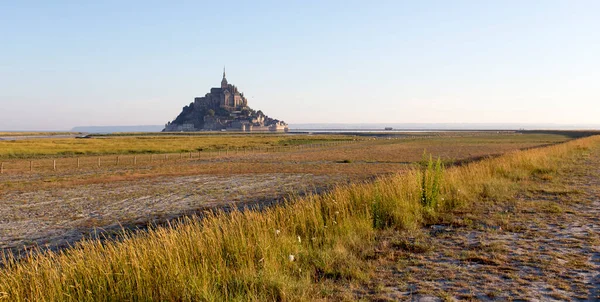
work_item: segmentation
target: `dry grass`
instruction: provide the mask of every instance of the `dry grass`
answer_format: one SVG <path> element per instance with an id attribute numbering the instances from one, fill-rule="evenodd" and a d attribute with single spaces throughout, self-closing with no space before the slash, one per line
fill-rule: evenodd
<path id="1" fill-rule="evenodd" d="M 8 259 L 4 261 L 5 268 L 0 271 L 0 298 L 13 301 L 40 300 L 52 301 L 121 300 L 205 300 L 210 301 L 233 300 L 308 300 L 336 294 L 322 290 L 331 282 L 364 282 L 370 277 L 368 259 L 376 254 L 374 239 L 379 232 L 391 229 L 411 230 L 447 219 L 456 211 L 466 211 L 472 203 L 480 201 L 482 197 L 489 200 L 506 198 L 515 192 L 510 183 L 526 181 L 541 171 L 557 171 L 559 160 L 599 141 L 594 137 L 536 150 L 510 152 L 503 156 L 445 170 L 440 188 L 440 202 L 433 208 L 424 208 L 421 202 L 420 170 L 410 170 L 405 173 L 381 178 L 374 182 L 340 187 L 325 195 L 302 198 L 288 204 L 267 209 L 261 212 L 207 213 L 203 219 L 188 219 L 171 227 L 156 229 L 141 235 L 124 234 L 119 242 L 88 241 L 63 252 L 39 255 L 18 261 Z M 498 262 L 502 260 L 466 256 L 465 260 Z"/>
<path id="2" fill-rule="evenodd" d="M 386 246 L 385 241 L 401 241 L 415 237 L 414 232 L 378 233 L 376 242 L 381 254 L 376 257 L 374 262 L 378 274 L 359 292 L 358 297 L 373 298 L 371 292 L 383 284 L 396 283 L 379 294 L 382 300 L 433 299 L 465 299 L 468 292 L 476 300 L 552 300 L 559 296 L 567 300 L 598 300 L 596 278 L 599 263 L 595 259 L 599 240 L 597 230 L 600 153 L 600 140 L 595 138 L 564 156 L 537 159 L 525 158 L 519 161 L 531 162 L 533 166 L 515 165 L 505 162 L 500 165 L 495 164 L 494 178 L 483 177 L 484 183 L 475 195 L 479 202 L 470 202 L 452 209 L 448 212 L 440 212 L 435 225 L 422 229 L 421 242 L 427 242 L 430 250 L 411 250 L 402 246 Z"/>
<path id="3" fill-rule="evenodd" d="M 265 137 L 280 145 L 253 149 L 228 148 L 218 151 L 213 150 L 187 153 L 115 155 L 49 158 L 43 159 L 20 159 L 0 160 L 3 164 L 3 174 L 0 174 L 0 190 L 23 190 L 30 187 L 40 188 L 65 187 L 81 184 L 109 182 L 161 176 L 179 176 L 199 174 L 224 175 L 235 174 L 303 173 L 320 174 L 344 174 L 368 176 L 399 172 L 419 161 L 424 149 L 435 157 L 439 157 L 448 164 L 504 153 L 510 151 L 564 141 L 566 136 L 537 134 L 533 135 L 512 134 L 465 136 L 451 137 L 446 136 L 427 138 L 377 139 L 350 141 L 327 141 L 328 135 L 314 145 L 313 136 L 252 135 L 244 139 Z M 237 135 L 220 136 L 210 135 L 224 144 L 230 146 L 236 143 L 243 136 Z M 118 145 L 108 149 L 119 149 L 120 139 L 132 140 L 132 137 L 106 139 L 107 144 L 112 142 Z M 179 138 L 199 143 L 204 140 L 203 136 Z M 144 136 L 153 144 L 161 144 L 163 138 L 158 138 L 155 142 L 152 136 Z M 335 136 L 340 140 L 346 136 Z M 56 159 L 56 171 L 54 164 Z"/>
<path id="4" fill-rule="evenodd" d="M 56 157 L 90 155 L 123 154 L 177 153 L 182 152 L 212 151 L 238 148 L 245 149 L 304 144 L 310 144 L 334 141 L 344 141 L 356 139 L 350 136 L 336 135 L 302 135 L 264 134 L 260 135 L 256 134 L 249 135 L 239 134 L 235 135 L 231 134 L 224 135 L 207 134 L 190 136 L 186 135 L 126 136 L 93 137 L 88 139 L 66 138 L 18 140 L 12 141 L 0 141 L 0 158 L 31 158 L 52 156 Z"/>
<path id="5" fill-rule="evenodd" d="M 73 186 L 51 190 L 41 190 L 30 192 L 10 191 L 0 196 L 0 249 L 11 249 L 18 253 L 27 247 L 38 246 L 53 249 L 63 248 L 80 240 L 82 236 L 93 236 L 99 232 L 106 232 L 110 233 L 123 227 L 130 229 L 143 228 L 150 223 L 161 224 L 179 217 L 192 215 L 208 209 L 234 207 L 243 205 L 252 206 L 265 206 L 282 200 L 282 196 L 296 196 L 308 193 L 326 190 L 336 184 L 349 182 L 349 175 L 275 174 L 253 174 L 220 176 L 216 175 L 197 175 L 177 177 L 161 177 L 148 179 Z"/>

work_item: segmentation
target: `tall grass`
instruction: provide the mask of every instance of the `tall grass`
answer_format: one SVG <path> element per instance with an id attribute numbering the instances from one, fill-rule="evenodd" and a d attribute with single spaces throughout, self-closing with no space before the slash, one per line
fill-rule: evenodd
<path id="1" fill-rule="evenodd" d="M 429 159 L 427 159 L 427 155 L 424 151 L 423 157 L 420 163 L 421 168 L 420 170 L 419 177 L 421 180 L 421 202 L 424 208 L 431 210 L 435 210 L 439 204 L 441 185 L 443 180 L 444 168 L 440 158 L 435 161 L 432 159 L 432 155 L 429 155 Z"/>
<path id="2" fill-rule="evenodd" d="M 510 197 L 519 183 L 542 173 L 553 173 L 560 168 L 560 160 L 600 142 L 596 136 L 550 147 L 513 153 L 460 167 L 443 169 L 440 162 L 429 161 L 424 170 L 416 169 L 397 175 L 378 179 L 374 182 L 343 186 L 323 195 L 306 197 L 262 211 L 253 211 L 207 214 L 203 219 L 189 218 L 172 226 L 154 229 L 143 235 L 124 234 L 119 242 L 85 241 L 70 249 L 56 253 L 49 252 L 19 260 L 5 256 L 0 274 L 0 299 L 15 301 L 36 301 L 147 300 L 174 301 L 189 300 L 220 301 L 310 300 L 322 295 L 320 283 L 326 281 L 360 282 L 369 278 L 368 258 L 372 251 L 373 241 L 379 230 L 389 228 L 410 230 L 435 221 L 436 213 L 449 213 L 458 208 L 467 208 L 471 203 Z M 423 187 L 427 191 L 424 203 Z"/>

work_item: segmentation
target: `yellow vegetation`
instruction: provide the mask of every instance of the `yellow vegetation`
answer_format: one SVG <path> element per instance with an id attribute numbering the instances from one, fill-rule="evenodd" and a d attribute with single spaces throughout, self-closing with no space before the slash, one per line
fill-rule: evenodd
<path id="1" fill-rule="evenodd" d="M 442 171 L 438 202 L 425 208 L 422 202 L 422 171 L 417 168 L 401 174 L 381 178 L 373 182 L 340 187 L 327 194 L 303 198 L 262 211 L 206 214 L 202 219 L 190 218 L 170 227 L 154 229 L 146 234 L 136 235 L 124 234 L 120 242 L 88 241 L 64 252 L 43 254 L 16 261 L 8 256 L 0 273 L 0 299 L 16 301 L 156 300 L 160 301 L 203 300 L 211 301 L 234 300 L 310 300 L 323 295 L 319 283 L 334 280 L 364 280 L 369 277 L 365 259 L 371 253 L 375 234 L 385 228 L 411 229 L 443 220 L 455 210 L 468 208 L 471 203 L 511 197 L 522 182 L 534 176 L 553 173 L 560 168 L 560 160 L 599 143 L 597 136 L 539 149 L 513 152 L 502 156 Z"/>
<path id="2" fill-rule="evenodd" d="M 120 136 L 96 137 L 84 139 L 72 138 L 56 138 L 4 141 L 0 141 L 0 157 L 11 158 L 50 156 L 93 155 L 116 154 L 166 153 L 223 150 L 229 148 L 246 148 L 267 147 L 300 144 L 307 144 L 340 140 L 352 140 L 352 136 L 332 135 L 301 135 L 255 134 L 222 135 L 206 134 L 204 135 L 174 135 L 144 136 Z"/>

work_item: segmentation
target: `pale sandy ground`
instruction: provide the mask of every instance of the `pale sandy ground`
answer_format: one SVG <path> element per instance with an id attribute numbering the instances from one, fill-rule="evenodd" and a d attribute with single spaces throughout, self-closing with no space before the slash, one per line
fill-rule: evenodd
<path id="1" fill-rule="evenodd" d="M 403 239 L 416 244 L 422 251 L 409 251 L 382 245 L 375 279 L 365 288 L 356 290 L 354 294 L 357 299 L 376 301 L 447 301 L 462 300 L 497 301 L 600 301 L 600 150 L 596 149 L 591 155 L 578 161 L 569 172 L 560 177 L 559 184 L 541 184 L 539 189 L 523 195 L 516 201 L 489 206 L 471 217 L 464 217 L 464 226 L 433 226 L 423 231 L 423 236 Z M 392 246 L 400 239 L 396 234 L 382 239 Z"/>
<path id="2" fill-rule="evenodd" d="M 261 205 L 279 201 L 286 196 L 322 190 L 333 184 L 346 181 L 347 177 L 339 175 L 282 174 L 253 174 L 255 175 L 209 176 L 162 177 L 132 181 L 126 181 L 103 184 L 84 185 L 66 189 L 36 190 L 29 192 L 8 192 L 0 197 L 0 249 L 19 251 L 25 246 L 48 246 L 52 248 L 63 247 L 99 230 L 120 230 L 122 226 L 129 228 L 147 226 L 149 222 L 160 223 L 179 217 L 198 213 L 208 208 L 236 205 Z"/>

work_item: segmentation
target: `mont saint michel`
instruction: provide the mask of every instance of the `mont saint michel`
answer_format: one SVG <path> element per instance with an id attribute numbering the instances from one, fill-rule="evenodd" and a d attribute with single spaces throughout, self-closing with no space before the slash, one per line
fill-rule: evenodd
<path id="1" fill-rule="evenodd" d="M 247 99 L 241 91 L 234 85 L 228 83 L 224 69 L 220 87 L 211 88 L 209 93 L 202 97 L 196 97 L 193 102 L 183 108 L 181 113 L 172 121 L 166 124 L 162 132 L 199 131 L 216 131 L 220 130 L 237 131 L 288 131 L 288 126 L 285 122 L 266 116 L 261 110 L 255 111 L 249 107 Z"/>

